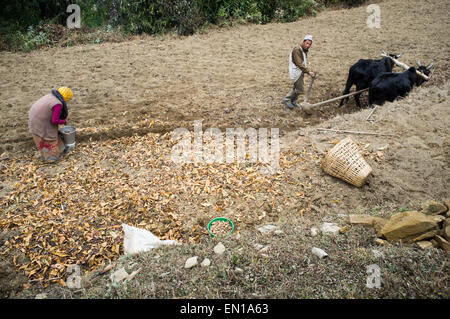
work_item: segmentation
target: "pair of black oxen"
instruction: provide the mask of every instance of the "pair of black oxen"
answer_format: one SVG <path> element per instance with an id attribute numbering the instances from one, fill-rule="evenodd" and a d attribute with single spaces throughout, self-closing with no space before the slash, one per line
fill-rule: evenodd
<path id="1" fill-rule="evenodd" d="M 418 68 L 412 67 L 402 73 L 392 73 L 394 62 L 390 57 L 398 59 L 401 55 L 389 54 L 389 57 L 385 57 L 379 60 L 361 59 L 350 68 L 346 86 L 343 95 L 348 94 L 352 86 L 356 84 L 356 91 L 369 88 L 369 106 L 372 106 L 372 104 L 381 105 L 386 101 L 392 102 L 399 97 L 404 97 L 413 89 L 414 85 L 417 86 L 421 85 L 425 80 L 415 72 L 416 70 L 428 76 L 433 63 L 427 66 L 421 66 L 418 60 Z M 360 94 L 356 94 L 355 100 L 358 107 L 361 107 L 359 99 Z M 339 107 L 343 105 L 349 99 L 348 97 L 340 101 Z"/>

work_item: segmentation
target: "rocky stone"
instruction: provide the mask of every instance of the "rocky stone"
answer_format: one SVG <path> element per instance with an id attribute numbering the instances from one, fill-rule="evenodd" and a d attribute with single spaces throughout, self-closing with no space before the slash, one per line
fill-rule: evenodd
<path id="1" fill-rule="evenodd" d="M 320 229 L 323 235 L 335 235 L 339 234 L 340 227 L 337 225 L 333 223 L 328 223 L 326 222 L 321 225 Z"/>
<path id="2" fill-rule="evenodd" d="M 375 243 L 382 246 L 385 246 L 389 244 L 387 241 L 380 238 L 376 238 Z"/>
<path id="3" fill-rule="evenodd" d="M 388 219 L 386 219 L 378 217 L 374 217 L 373 222 L 373 226 L 378 235 L 379 233 L 380 235 L 381 230 L 388 221 Z"/>
<path id="4" fill-rule="evenodd" d="M 439 229 L 435 230 L 432 230 L 419 235 L 411 240 L 411 242 L 415 242 L 424 240 L 425 239 L 430 239 L 434 237 L 434 236 L 439 234 L 440 233 Z"/>
<path id="5" fill-rule="evenodd" d="M 438 235 L 436 237 L 435 235 L 435 240 L 438 242 L 439 246 L 447 252 L 449 252 L 450 250 L 450 242 L 445 239 L 442 237 Z"/>
<path id="6" fill-rule="evenodd" d="M 390 241 L 396 241 L 401 240 L 406 243 L 413 242 L 413 240 L 419 240 L 423 239 L 420 235 L 438 229 L 438 224 L 434 221 L 432 217 L 416 211 L 408 211 L 395 214 L 390 218 L 380 231 L 380 235 Z"/>
<path id="7" fill-rule="evenodd" d="M 187 269 L 189 269 L 197 265 L 198 263 L 198 256 L 193 256 L 195 257 L 191 257 L 186 260 L 184 268 Z"/>
<path id="8" fill-rule="evenodd" d="M 430 241 L 419 241 L 415 243 L 417 244 L 417 246 L 422 249 L 425 250 L 432 248 L 433 248 L 433 243 Z"/>
<path id="9" fill-rule="evenodd" d="M 352 224 L 357 224 L 365 226 L 373 226 L 376 232 L 381 236 L 380 233 L 381 230 L 388 220 L 383 218 L 371 216 L 366 214 L 354 214 L 349 216 L 349 223 Z"/>
<path id="10" fill-rule="evenodd" d="M 446 199 L 443 201 L 448 210 L 447 209 L 446 217 L 450 217 L 450 199 Z"/>
<path id="11" fill-rule="evenodd" d="M 210 259 L 206 258 L 201 262 L 200 266 L 201 264 L 201 267 L 209 267 L 211 263 Z"/>
<path id="12" fill-rule="evenodd" d="M 321 259 L 328 257 L 328 254 L 323 250 L 319 248 L 315 247 L 313 248 L 312 249 L 312 253 Z"/>
<path id="13" fill-rule="evenodd" d="M 433 246 L 433 247 L 438 248 L 439 246 L 439 244 L 436 239 L 431 239 L 430 241 Z"/>
<path id="14" fill-rule="evenodd" d="M 244 271 L 242 268 L 236 267 L 235 270 L 236 273 L 238 273 L 242 274 Z"/>
<path id="15" fill-rule="evenodd" d="M 435 222 L 439 223 L 445 220 L 446 218 L 445 216 L 441 215 L 433 215 L 432 217 L 434 221 L 437 221 Z"/>
<path id="16" fill-rule="evenodd" d="M 448 210 L 449 208 L 450 210 L 450 199 L 444 199 L 443 202 L 446 206 Z"/>
<path id="17" fill-rule="evenodd" d="M 278 227 L 274 225 L 264 225 L 266 226 L 262 226 L 258 228 L 258 231 L 262 233 L 263 234 L 267 234 L 272 232 L 276 230 Z"/>
<path id="18" fill-rule="evenodd" d="M 121 283 L 123 282 L 132 280 L 140 270 L 140 269 L 129 274 L 128 273 L 125 269 L 124 267 L 123 267 L 118 270 L 112 273 L 110 277 L 111 281 L 114 283 Z"/>
<path id="19" fill-rule="evenodd" d="M 443 236 L 448 240 L 450 240 L 450 218 L 447 218 L 444 223 L 444 232 Z"/>
<path id="20" fill-rule="evenodd" d="M 214 248 L 214 252 L 218 255 L 222 255 L 225 251 L 225 247 L 221 242 L 217 244 Z"/>
<path id="21" fill-rule="evenodd" d="M 128 276 L 128 274 L 124 268 L 123 267 L 116 271 L 111 274 L 110 278 L 113 283 L 119 283 L 125 280 Z"/>
<path id="22" fill-rule="evenodd" d="M 46 293 L 39 293 L 41 294 L 37 294 L 35 297 L 35 299 L 47 299 L 48 297 Z"/>
<path id="23" fill-rule="evenodd" d="M 430 202 L 426 202 L 421 212 L 427 215 L 436 215 L 446 213 L 448 210 L 447 206 L 444 203 L 432 201 L 428 201 Z"/>
<path id="24" fill-rule="evenodd" d="M 352 224 L 356 224 L 366 226 L 371 226 L 373 225 L 374 217 L 369 215 L 363 214 L 352 214 L 350 215 L 349 216 L 349 223 Z"/>
<path id="25" fill-rule="evenodd" d="M 311 231 L 311 236 L 314 237 L 318 235 L 319 233 L 319 229 L 317 227 L 313 227 L 309 230 Z"/>

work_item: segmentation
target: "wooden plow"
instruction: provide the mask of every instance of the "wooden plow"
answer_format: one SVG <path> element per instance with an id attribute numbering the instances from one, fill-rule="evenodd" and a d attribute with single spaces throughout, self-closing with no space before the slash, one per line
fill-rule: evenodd
<path id="1" fill-rule="evenodd" d="M 369 90 L 369 88 L 364 89 L 344 95 L 337 97 L 324 101 L 312 104 L 311 105 L 308 101 L 309 97 L 312 86 L 316 77 L 316 76 L 312 78 L 310 83 L 308 89 L 307 93 L 306 93 L 304 101 L 299 104 L 299 105 L 305 113 L 309 114 L 307 111 L 312 108 L 340 100 Z"/>

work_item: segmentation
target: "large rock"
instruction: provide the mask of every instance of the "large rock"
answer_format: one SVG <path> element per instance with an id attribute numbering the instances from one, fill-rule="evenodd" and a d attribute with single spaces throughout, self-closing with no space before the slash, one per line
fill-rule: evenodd
<path id="1" fill-rule="evenodd" d="M 366 214 L 353 214 L 349 215 L 349 220 L 348 220 L 350 224 L 357 224 L 365 226 L 369 226 L 374 227 L 375 230 L 381 237 L 380 232 L 381 230 L 387 222 L 388 220 L 383 218 L 371 216 Z"/>
<path id="2" fill-rule="evenodd" d="M 187 269 L 189 269 L 197 265 L 198 263 L 198 256 L 193 256 L 195 257 L 191 257 L 186 260 L 184 268 Z"/>
<path id="3" fill-rule="evenodd" d="M 446 217 L 442 215 L 433 215 L 430 217 L 434 218 L 432 219 L 438 223 L 440 223 L 446 219 Z"/>
<path id="4" fill-rule="evenodd" d="M 421 234 L 411 240 L 413 242 L 423 241 L 422 240 L 433 238 L 436 235 L 440 234 L 440 230 L 439 229 L 435 229 Z"/>
<path id="5" fill-rule="evenodd" d="M 373 220 L 373 226 L 378 235 L 380 233 L 382 229 L 388 221 L 387 219 L 382 218 L 378 217 L 374 217 Z"/>
<path id="6" fill-rule="evenodd" d="M 322 234 L 327 235 L 335 235 L 339 234 L 340 228 L 339 226 L 333 223 L 324 222 L 320 227 Z"/>
<path id="7" fill-rule="evenodd" d="M 446 199 L 445 198 L 444 203 L 446 206 L 448 210 L 447 209 L 446 217 L 450 217 L 450 199 Z"/>
<path id="8" fill-rule="evenodd" d="M 350 214 L 349 217 L 349 223 L 352 224 L 357 224 L 365 226 L 371 226 L 373 225 L 374 217 L 369 215 L 363 214 Z"/>
<path id="9" fill-rule="evenodd" d="M 264 225 L 266 226 L 262 226 L 258 228 L 258 231 L 262 233 L 263 234 L 268 234 L 273 232 L 278 229 L 278 227 L 274 225 Z"/>
<path id="10" fill-rule="evenodd" d="M 380 238 L 376 238 L 375 243 L 379 245 L 384 246 L 389 245 L 389 243 L 387 241 Z"/>
<path id="11" fill-rule="evenodd" d="M 403 212 L 393 215 L 383 227 L 380 232 L 380 235 L 390 241 L 396 241 L 401 240 L 406 243 L 426 239 L 421 235 L 438 230 L 438 225 L 436 221 L 434 221 L 432 217 L 416 211 L 406 211 L 408 212 Z"/>
<path id="12" fill-rule="evenodd" d="M 450 240 L 450 218 L 447 218 L 444 223 L 444 234 L 443 234 L 446 239 L 449 240 Z"/>
<path id="13" fill-rule="evenodd" d="M 428 215 L 436 215 L 445 213 L 448 209 L 446 205 L 444 203 L 438 202 L 430 201 L 426 203 L 421 212 Z"/>
<path id="14" fill-rule="evenodd" d="M 433 248 L 433 244 L 429 241 L 419 241 L 416 243 L 421 249 L 426 250 L 432 248 Z"/>
<path id="15" fill-rule="evenodd" d="M 129 274 L 128 273 L 123 266 L 122 268 L 114 272 L 110 275 L 110 278 L 113 283 L 124 283 L 124 282 L 132 280 L 140 270 L 140 269 Z"/>
<path id="16" fill-rule="evenodd" d="M 206 258 L 201 262 L 200 266 L 201 264 L 201 267 L 208 267 L 212 264 L 211 263 L 210 259 Z"/>
<path id="17" fill-rule="evenodd" d="M 435 238 L 441 248 L 448 252 L 450 251 L 450 245 L 449 241 L 446 240 L 440 236 L 436 236 Z"/>
<path id="18" fill-rule="evenodd" d="M 222 255 L 225 251 L 226 249 L 224 245 L 220 242 L 214 247 L 213 251 L 214 249 L 215 254 L 220 255 Z"/>
<path id="19" fill-rule="evenodd" d="M 328 254 L 323 250 L 319 248 L 315 247 L 312 248 L 312 253 L 321 259 L 328 257 Z"/>

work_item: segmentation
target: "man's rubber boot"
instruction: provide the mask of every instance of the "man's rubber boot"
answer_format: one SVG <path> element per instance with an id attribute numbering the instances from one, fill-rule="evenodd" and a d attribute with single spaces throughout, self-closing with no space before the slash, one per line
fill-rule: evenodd
<path id="1" fill-rule="evenodd" d="M 287 99 L 283 99 L 282 101 L 289 109 L 293 109 L 294 107 L 294 106 L 291 101 Z"/>

